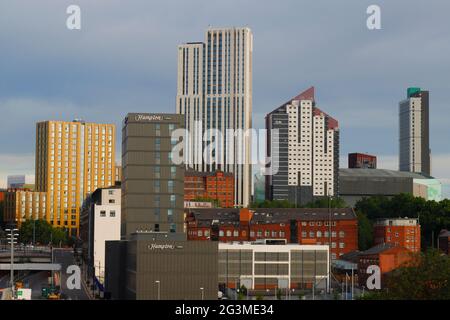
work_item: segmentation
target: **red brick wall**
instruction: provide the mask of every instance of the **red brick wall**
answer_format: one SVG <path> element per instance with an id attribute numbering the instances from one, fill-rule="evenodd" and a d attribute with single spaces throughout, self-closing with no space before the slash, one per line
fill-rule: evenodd
<path id="1" fill-rule="evenodd" d="M 421 247 L 421 234 L 420 225 L 416 226 L 374 226 L 374 244 L 391 243 L 397 246 L 401 246 L 406 248 L 411 251 L 415 252 L 419 252 Z"/>

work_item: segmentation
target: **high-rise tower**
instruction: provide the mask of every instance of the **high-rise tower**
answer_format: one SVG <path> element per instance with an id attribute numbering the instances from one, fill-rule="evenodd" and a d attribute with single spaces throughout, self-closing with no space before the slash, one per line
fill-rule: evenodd
<path id="1" fill-rule="evenodd" d="M 178 46 L 178 86 L 176 106 L 177 113 L 185 115 L 186 130 L 191 134 L 186 138 L 185 164 L 187 168 L 205 172 L 212 172 L 218 170 L 234 173 L 235 178 L 235 205 L 246 206 L 250 203 L 251 191 L 251 135 L 243 135 L 242 138 L 233 139 L 227 134 L 227 130 L 243 130 L 244 132 L 252 127 L 252 64 L 253 36 L 250 28 L 226 28 L 224 29 L 207 29 L 205 43 L 189 43 Z M 209 129 L 218 129 L 221 135 L 214 135 Z M 208 145 L 214 146 L 215 150 L 209 150 Z"/>
<path id="2" fill-rule="evenodd" d="M 408 88 L 407 93 L 407 99 L 400 102 L 399 107 L 399 167 L 400 171 L 404 171 L 420 173 L 431 176 L 431 163 L 430 158 L 431 152 L 429 142 L 429 91 L 423 91 L 419 88 Z"/>
<path id="3" fill-rule="evenodd" d="M 98 188 L 108 187 L 114 185 L 115 159 L 115 126 L 111 124 L 86 123 L 83 121 L 77 120 L 72 122 L 56 121 L 37 122 L 36 139 L 36 162 L 35 189 L 39 192 L 46 192 L 46 219 L 54 226 L 67 228 L 72 235 L 79 235 L 79 215 L 82 204 L 87 195 L 93 192 Z"/>

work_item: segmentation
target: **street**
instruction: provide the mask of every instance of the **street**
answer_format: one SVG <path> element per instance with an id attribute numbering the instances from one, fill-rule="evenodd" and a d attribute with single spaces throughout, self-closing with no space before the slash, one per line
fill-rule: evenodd
<path id="1" fill-rule="evenodd" d="M 71 290 L 67 288 L 67 279 L 69 275 L 66 273 L 68 266 L 76 264 L 74 258 L 72 249 L 63 249 L 55 248 L 53 253 L 54 257 L 54 263 L 61 263 L 61 293 L 64 298 L 70 300 L 89 300 L 91 299 L 87 289 L 83 281 L 81 281 L 81 289 L 73 289 Z"/>

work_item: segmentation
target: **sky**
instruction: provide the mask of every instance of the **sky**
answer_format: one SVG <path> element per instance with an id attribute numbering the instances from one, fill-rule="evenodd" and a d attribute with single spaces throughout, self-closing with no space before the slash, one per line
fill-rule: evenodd
<path id="1" fill-rule="evenodd" d="M 430 127 L 433 175 L 450 186 L 450 110 L 447 95 L 450 89 L 450 2 L 439 0 L 418 1 L 414 0 L 381 1 L 349 0 L 344 1 L 324 0 L 229 0 L 225 1 L 207 0 L 130 0 L 126 1 L 110 0 L 42 0 L 38 1 L 16 0 L 0 0 L 0 187 L 5 187 L 7 174 L 26 174 L 30 180 L 34 174 L 35 127 L 37 121 L 83 119 L 90 122 L 115 123 L 119 129 L 127 112 L 175 112 L 177 57 L 177 45 L 187 42 L 203 41 L 207 26 L 218 27 L 246 26 L 252 29 L 254 36 L 253 69 L 253 127 L 264 128 L 264 115 L 310 86 L 315 86 L 317 106 L 338 120 L 340 127 L 341 165 L 346 168 L 346 155 L 350 152 L 366 152 L 379 156 L 379 167 L 395 170 L 398 166 L 398 102 L 406 97 L 406 87 L 416 86 L 430 91 Z M 366 7 L 375 3 L 381 7 L 381 30 L 368 30 Z M 67 30 L 67 6 L 75 4 L 81 7 L 81 30 Z"/>

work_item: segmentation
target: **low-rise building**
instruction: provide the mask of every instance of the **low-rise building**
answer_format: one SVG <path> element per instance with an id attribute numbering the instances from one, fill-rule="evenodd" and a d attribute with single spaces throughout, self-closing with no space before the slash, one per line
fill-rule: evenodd
<path id="1" fill-rule="evenodd" d="M 379 196 L 383 196 L 392 197 L 399 194 L 406 193 L 429 200 L 441 201 L 442 197 L 442 186 L 440 181 L 431 177 L 416 173 L 395 171 L 382 169 L 339 169 L 339 195 L 348 205 L 353 206 L 360 200 L 366 197 Z"/>
<path id="2" fill-rule="evenodd" d="M 106 269 L 105 290 L 112 299 L 141 300 L 214 300 L 218 298 L 218 243 L 203 241 L 186 241 L 185 235 L 180 233 L 154 232 L 143 232 L 130 235 L 129 239 L 125 241 L 107 241 L 106 250 Z"/>
<path id="3" fill-rule="evenodd" d="M 443 252 L 448 255 L 449 254 L 450 242 L 450 231 L 446 230 L 442 230 L 439 235 L 438 239 L 438 243 L 439 249 Z"/>
<path id="4" fill-rule="evenodd" d="M 80 218 L 80 236 L 83 241 L 83 252 L 84 258 L 90 268 L 90 274 L 95 269 L 95 276 L 100 283 L 104 284 L 105 262 L 105 245 L 106 241 L 120 240 L 121 236 L 121 191 L 120 187 L 111 187 L 98 189 L 90 196 L 85 201 Z"/>
<path id="5" fill-rule="evenodd" d="M 22 223 L 28 220 L 37 220 L 41 219 L 46 220 L 48 214 L 46 204 L 47 192 L 38 192 L 21 189 L 8 189 L 5 195 L 4 212 L 4 219 L 6 223 L 13 224 L 20 228 Z"/>
<path id="6" fill-rule="evenodd" d="M 298 289 L 314 287 L 318 289 L 325 289 L 329 284 L 329 255 L 328 246 L 318 245 L 280 244 L 281 245 L 267 244 L 263 242 L 257 243 L 219 243 L 219 287 L 234 288 L 244 286 L 250 290 Z"/>
<path id="7" fill-rule="evenodd" d="M 374 227 L 374 244 L 376 245 L 386 243 L 392 244 L 396 246 L 401 246 L 413 252 L 420 252 L 421 246 L 421 228 L 418 219 L 406 218 L 397 218 L 393 219 L 381 219 L 375 222 Z"/>
<path id="8" fill-rule="evenodd" d="M 284 239 L 287 243 L 309 245 L 331 245 L 331 258 L 335 260 L 344 254 L 358 249 L 358 235 L 357 216 L 351 208 L 339 209 L 309 208 L 284 209 L 265 208 L 251 209 L 197 209 L 189 210 L 186 214 L 187 236 L 189 240 L 210 240 L 230 243 L 235 242 L 248 242 L 265 239 Z"/>
<path id="9" fill-rule="evenodd" d="M 185 201 L 192 201 L 200 199 L 207 199 L 216 202 L 216 205 L 223 208 L 232 208 L 234 205 L 234 177 L 232 173 L 226 173 L 221 171 L 209 172 L 199 172 L 190 170 L 185 172 L 184 187 L 184 197 Z"/>
<path id="10" fill-rule="evenodd" d="M 384 288 L 387 274 L 392 271 L 404 265 L 408 262 L 412 260 L 412 252 L 403 247 L 394 245 L 389 243 L 380 244 L 358 254 L 358 278 L 360 286 L 366 286 L 368 277 L 371 275 L 367 273 L 368 267 L 374 265 L 380 267 L 381 283 L 381 288 Z"/>

